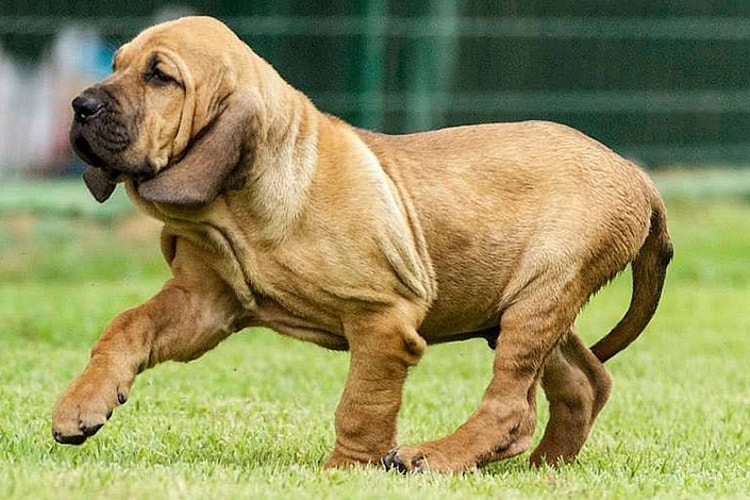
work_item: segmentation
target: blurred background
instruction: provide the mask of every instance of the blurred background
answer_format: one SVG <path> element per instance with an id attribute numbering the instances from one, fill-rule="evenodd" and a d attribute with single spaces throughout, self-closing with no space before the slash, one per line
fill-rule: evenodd
<path id="1" fill-rule="evenodd" d="M 186 14 L 207 14 L 221 18 L 259 54 L 273 64 L 287 81 L 307 93 L 322 110 L 339 116 L 356 125 L 392 133 L 408 132 L 459 124 L 536 118 L 558 121 L 580 129 L 645 166 L 744 164 L 750 156 L 750 84 L 746 73 L 750 59 L 750 2 L 697 0 L 675 2 L 567 0 L 329 0 L 323 3 L 306 0 L 188 0 L 172 3 L 149 0 L 0 0 L 0 179 L 70 177 L 84 168 L 70 153 L 66 135 L 71 117 L 69 102 L 84 87 L 108 74 L 113 50 L 150 24 Z"/>

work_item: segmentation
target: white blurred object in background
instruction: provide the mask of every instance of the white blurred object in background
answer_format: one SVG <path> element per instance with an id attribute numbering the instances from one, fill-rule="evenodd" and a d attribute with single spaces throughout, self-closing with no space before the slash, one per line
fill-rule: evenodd
<path id="1" fill-rule="evenodd" d="M 70 26 L 59 33 L 50 49 L 35 66 L 21 64 L 11 59 L 0 47 L 0 177 L 37 176 L 59 175 L 74 170 L 67 135 L 72 116 L 70 102 L 82 89 L 105 76 L 109 71 L 112 49 L 105 44 L 95 31 Z"/>

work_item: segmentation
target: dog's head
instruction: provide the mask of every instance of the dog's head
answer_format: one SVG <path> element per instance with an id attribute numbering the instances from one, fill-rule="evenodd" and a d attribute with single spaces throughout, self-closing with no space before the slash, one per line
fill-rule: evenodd
<path id="1" fill-rule="evenodd" d="M 188 17 L 151 27 L 120 48 L 115 54 L 112 74 L 103 81 L 85 90 L 72 101 L 74 117 L 70 132 L 70 141 L 76 154 L 89 165 L 84 174 L 86 185 L 98 201 L 103 202 L 111 195 L 117 182 L 131 178 L 140 196 L 151 202 L 190 205 L 209 203 L 226 186 L 229 178 L 235 188 L 240 181 L 231 173 L 253 152 L 248 150 L 263 113 L 260 97 L 252 89 L 255 55 L 222 22 L 206 17 Z"/>

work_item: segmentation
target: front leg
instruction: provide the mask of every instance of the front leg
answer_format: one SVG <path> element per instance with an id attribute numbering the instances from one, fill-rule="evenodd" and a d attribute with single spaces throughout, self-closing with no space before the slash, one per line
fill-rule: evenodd
<path id="1" fill-rule="evenodd" d="M 54 407 L 52 432 L 56 441 L 66 444 L 81 444 L 101 428 L 117 406 L 127 402 L 135 376 L 145 369 L 167 360 L 190 361 L 211 349 L 232 332 L 239 312 L 239 305 L 231 292 L 210 268 L 202 264 L 198 253 L 186 243 L 180 241 L 172 267 L 174 276 L 157 295 L 142 305 L 121 313 L 106 329 L 93 348 L 89 363 L 61 396 Z"/>
<path id="2" fill-rule="evenodd" d="M 380 463 L 385 453 L 396 445 L 396 421 L 401 402 L 403 385 L 409 368 L 418 362 L 426 347 L 426 342 L 420 337 L 415 328 L 416 324 L 412 318 L 396 315 L 389 317 L 385 315 L 373 315 L 359 318 L 356 322 L 345 327 L 350 349 L 350 367 L 347 382 L 336 412 L 336 443 L 332 455 L 324 465 L 328 468 L 364 464 Z"/>

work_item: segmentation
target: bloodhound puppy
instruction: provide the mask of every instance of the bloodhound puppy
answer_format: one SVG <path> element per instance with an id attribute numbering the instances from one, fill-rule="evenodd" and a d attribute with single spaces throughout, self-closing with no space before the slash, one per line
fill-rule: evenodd
<path id="1" fill-rule="evenodd" d="M 610 378 L 602 363 L 632 342 L 643 331 L 657 307 L 672 251 L 663 202 L 644 172 L 593 139 L 562 125 L 539 121 L 468 126 L 397 136 L 360 130 L 321 112 L 217 19 L 189 17 L 151 27 L 116 51 L 112 75 L 75 98 L 70 143 L 88 165 L 83 178 L 96 200 L 105 201 L 120 182 L 139 209 L 163 222 L 161 246 L 173 276 L 151 300 L 116 317 L 93 348 L 90 361 L 57 402 L 53 416 L 53 436 L 59 443 L 80 444 L 99 430 L 117 406 L 127 402 L 136 374 L 166 360 L 193 360 L 242 328 L 261 324 L 286 335 L 350 354 L 350 372 L 335 416 L 336 442 L 326 467 L 374 463 L 401 470 L 463 471 L 521 453 L 531 445 L 536 422 L 535 391 L 540 383 L 550 403 L 550 417 L 543 438 L 529 459 L 535 464 L 573 461 L 610 393 Z M 481 337 L 495 350 L 492 379 L 477 410 L 452 435 L 414 446 L 397 446 L 396 425 L 404 380 L 430 344 Z M 589 297 L 628 265 L 632 265 L 633 293 L 630 306 L 620 323 L 590 350 L 574 331 L 574 319 Z"/>

